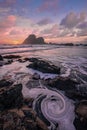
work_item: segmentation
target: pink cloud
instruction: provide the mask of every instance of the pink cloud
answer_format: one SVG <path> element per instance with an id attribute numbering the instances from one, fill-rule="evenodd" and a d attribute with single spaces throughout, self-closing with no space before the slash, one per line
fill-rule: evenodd
<path id="1" fill-rule="evenodd" d="M 2 18 L 1 22 L 0 23 L 0 31 L 2 31 L 2 32 L 14 26 L 15 26 L 16 20 L 16 16 L 12 15 L 7 16 L 6 18 Z"/>

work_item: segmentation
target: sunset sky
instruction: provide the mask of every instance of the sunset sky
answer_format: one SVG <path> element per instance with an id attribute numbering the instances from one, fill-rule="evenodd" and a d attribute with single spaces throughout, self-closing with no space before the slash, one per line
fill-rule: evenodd
<path id="1" fill-rule="evenodd" d="M 87 0 L 0 0 L 0 44 L 5 43 L 15 44 L 19 44 L 23 42 L 26 37 L 31 34 L 35 34 L 38 38 L 40 36 L 44 37 L 45 41 L 48 42 L 54 42 L 58 43 L 67 42 L 76 42 L 87 43 Z"/>

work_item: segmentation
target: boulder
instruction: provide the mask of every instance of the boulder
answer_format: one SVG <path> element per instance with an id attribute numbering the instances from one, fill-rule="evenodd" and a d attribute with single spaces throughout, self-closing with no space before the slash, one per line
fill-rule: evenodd
<path id="1" fill-rule="evenodd" d="M 75 89 L 76 91 L 76 85 L 79 84 L 79 83 L 73 80 L 68 77 L 66 78 L 61 77 L 57 77 L 53 79 L 50 79 L 46 80 L 47 84 L 48 85 L 54 88 L 56 88 L 60 90 L 67 91 L 67 90 L 71 90 Z"/>
<path id="2" fill-rule="evenodd" d="M 76 108 L 76 113 L 84 119 L 86 119 L 87 121 L 87 100 L 81 100 L 78 104 Z"/>
<path id="3" fill-rule="evenodd" d="M 76 86 L 76 90 L 71 90 L 67 91 L 66 96 L 68 96 L 69 97 L 77 100 L 78 98 L 79 101 L 83 99 L 87 99 L 87 84 L 81 84 L 83 85 L 78 85 Z"/>
<path id="4" fill-rule="evenodd" d="M 9 85 L 5 86 L 2 84 L 3 87 L 0 88 L 0 109 L 1 111 L 7 109 L 12 108 L 16 108 L 17 106 L 17 108 L 21 107 L 23 103 L 23 98 L 21 90 L 22 92 L 22 84 L 12 85 L 10 87 L 8 82 L 7 84 Z"/>
<path id="5" fill-rule="evenodd" d="M 87 130 L 87 100 L 81 100 L 76 107 L 75 112 L 77 116 L 76 117 L 74 121 L 74 124 L 76 128 L 76 130 Z"/>
<path id="6" fill-rule="evenodd" d="M 36 58 L 32 60 L 31 58 L 31 62 L 33 62 L 26 67 L 31 68 L 42 72 L 45 73 L 59 74 L 60 74 L 60 68 L 56 66 L 51 63 L 49 63 L 46 61 L 37 59 L 37 58 Z"/>
<path id="7" fill-rule="evenodd" d="M 3 79 L 1 80 L 0 81 L 0 88 L 4 87 L 8 87 L 12 85 L 14 83 L 12 81 L 8 81 L 8 80 Z"/>

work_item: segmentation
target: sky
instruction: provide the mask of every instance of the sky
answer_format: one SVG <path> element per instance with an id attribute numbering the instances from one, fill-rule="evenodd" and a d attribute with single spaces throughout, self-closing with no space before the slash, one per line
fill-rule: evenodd
<path id="1" fill-rule="evenodd" d="M 49 42 L 62 43 L 70 42 L 77 43 L 87 43 L 87 0 L 0 0 L 0 44 L 21 44 L 24 40 L 27 37 L 31 34 L 35 34 L 38 37 L 43 37 L 48 44 Z"/>

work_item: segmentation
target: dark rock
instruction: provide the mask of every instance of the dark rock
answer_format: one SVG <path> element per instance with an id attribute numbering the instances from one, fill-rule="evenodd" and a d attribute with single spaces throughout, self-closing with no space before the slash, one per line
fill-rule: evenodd
<path id="1" fill-rule="evenodd" d="M 5 65 L 8 65 L 12 63 L 13 61 L 14 60 L 10 59 L 6 62 L 5 61 Z"/>
<path id="2" fill-rule="evenodd" d="M 26 86 L 31 89 L 32 88 L 39 87 L 40 85 L 40 84 L 39 80 L 31 79 L 26 83 Z"/>
<path id="3" fill-rule="evenodd" d="M 29 58 L 25 57 L 27 58 L 24 58 L 25 61 L 29 61 Z"/>
<path id="4" fill-rule="evenodd" d="M 39 78 L 40 80 L 40 75 L 38 73 L 34 73 L 34 76 L 33 74 L 32 79 L 38 80 Z"/>
<path id="5" fill-rule="evenodd" d="M 21 58 L 21 56 L 17 55 L 7 55 L 2 58 L 10 59 L 14 59 Z"/>
<path id="6" fill-rule="evenodd" d="M 26 60 L 22 59 L 18 59 L 19 62 L 22 63 L 26 62 Z"/>
<path id="7" fill-rule="evenodd" d="M 31 62 L 38 62 L 39 60 L 39 59 L 32 57 L 33 58 L 29 58 L 27 59 Z"/>
<path id="8" fill-rule="evenodd" d="M 65 91 L 70 90 L 76 89 L 76 85 L 79 84 L 78 82 L 74 81 L 69 78 L 67 78 L 57 77 L 53 79 L 49 79 L 46 81 L 48 85 L 54 88 L 58 88 L 57 89 Z"/>
<path id="9" fill-rule="evenodd" d="M 24 41 L 23 44 L 35 44 L 36 42 L 36 36 L 33 34 L 29 35 Z"/>
<path id="10" fill-rule="evenodd" d="M 48 130 L 47 126 L 39 119 L 34 111 L 26 106 L 18 110 L 19 109 L 13 109 L 6 111 L 5 111 L 1 113 L 0 114 L 0 130 Z"/>
<path id="11" fill-rule="evenodd" d="M 30 108 L 32 108 L 33 103 L 34 99 L 32 98 L 24 98 L 24 103 Z"/>
<path id="12" fill-rule="evenodd" d="M 12 81 L 8 81 L 4 79 L 0 80 L 0 88 L 4 87 L 8 87 L 12 85 L 14 83 Z"/>
<path id="13" fill-rule="evenodd" d="M 45 44 L 44 39 L 45 38 L 41 37 L 35 38 L 37 37 L 33 34 L 29 35 L 24 41 L 23 44 Z"/>
<path id="14" fill-rule="evenodd" d="M 33 62 L 31 58 L 31 61 L 34 63 L 29 64 L 27 67 L 40 71 L 44 73 L 49 73 L 56 74 L 60 74 L 60 68 L 54 65 L 42 60 L 40 60 L 36 58 L 35 58 Z"/>
<path id="15" fill-rule="evenodd" d="M 0 107 L 1 105 L 0 110 L 2 110 L 12 108 L 18 107 L 17 108 L 22 106 L 23 102 L 23 98 L 22 94 L 21 90 L 22 92 L 22 85 L 20 84 L 18 84 L 16 85 L 11 86 L 7 87 L 6 85 L 6 88 L 3 84 L 4 87 L 0 88 Z"/>
<path id="16" fill-rule="evenodd" d="M 84 119 L 86 119 L 87 121 L 87 100 L 81 100 L 76 107 L 76 110 L 75 110 L 77 114 L 78 115 Z"/>
<path id="17" fill-rule="evenodd" d="M 81 120 L 80 118 L 76 117 L 74 121 L 74 123 L 76 130 L 87 130 L 87 121 L 85 120 Z"/>
<path id="18" fill-rule="evenodd" d="M 36 39 L 37 44 L 44 44 L 45 42 L 44 43 L 44 38 L 42 37 L 40 37 Z"/>
<path id="19" fill-rule="evenodd" d="M 71 98 L 80 100 L 85 99 L 87 99 L 87 83 L 86 85 L 84 84 L 82 85 L 80 85 L 76 86 L 76 90 L 71 90 L 67 91 L 66 96 L 70 97 Z"/>
<path id="20" fill-rule="evenodd" d="M 0 61 L 3 61 L 3 58 L 0 54 Z"/>
<path id="21" fill-rule="evenodd" d="M 74 121 L 74 124 L 76 128 L 76 130 L 87 130 L 87 100 L 81 100 L 76 107 L 75 111 L 77 115 L 77 116 Z"/>

